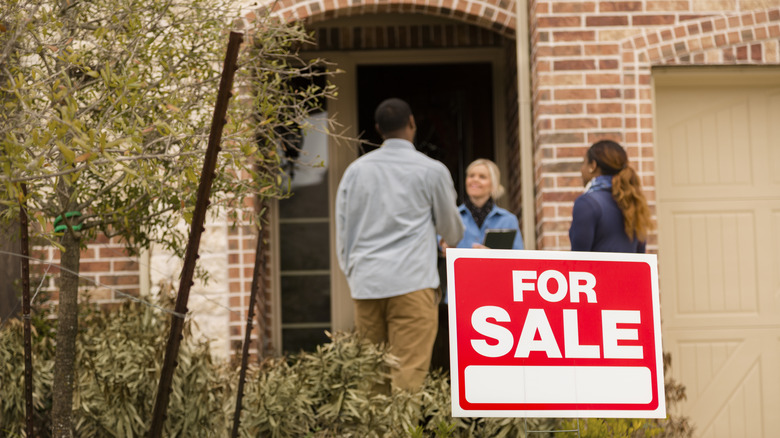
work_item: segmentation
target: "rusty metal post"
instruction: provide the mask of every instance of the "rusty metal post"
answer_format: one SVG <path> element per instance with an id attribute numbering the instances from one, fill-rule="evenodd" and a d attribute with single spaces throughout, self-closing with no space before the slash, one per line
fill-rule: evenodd
<path id="1" fill-rule="evenodd" d="M 193 283 L 194 272 L 198 254 L 200 240 L 204 227 L 209 198 L 214 176 L 222 133 L 226 120 L 227 109 L 237 64 L 238 52 L 244 34 L 233 31 L 230 35 L 218 93 L 214 111 L 209 139 L 197 194 L 197 198 L 189 235 L 175 307 L 176 314 L 171 317 L 172 321 L 154 407 L 152 421 L 148 437 L 159 438 L 162 433 L 168 406 L 174 370 L 178 363 L 177 358 L 182 338 L 184 319 L 188 311 L 187 306 L 190 289 Z"/>
<path id="2" fill-rule="evenodd" d="M 262 236 L 262 229 L 258 227 L 258 231 L 255 260 L 253 271 L 253 276 L 250 294 L 250 299 L 245 331 L 245 337 L 242 349 L 241 365 L 240 369 L 232 431 L 231 437 L 235 438 L 239 437 L 240 416 L 242 408 L 242 401 L 247 368 L 248 364 L 249 348 L 253 323 L 256 298 L 262 286 L 264 279 L 264 248 Z M 258 355 L 261 347 L 261 341 L 258 345 Z M 260 336 L 262 339 L 262 332 Z"/>
<path id="3" fill-rule="evenodd" d="M 29 240 L 28 221 L 26 205 L 26 198 L 27 192 L 25 183 L 21 185 L 20 210 L 20 244 L 22 284 L 23 326 L 24 358 L 24 375 L 25 397 L 26 419 L 26 436 L 31 437 L 35 436 L 34 431 L 33 412 L 33 379 L 31 333 L 30 279 L 29 264 Z"/>

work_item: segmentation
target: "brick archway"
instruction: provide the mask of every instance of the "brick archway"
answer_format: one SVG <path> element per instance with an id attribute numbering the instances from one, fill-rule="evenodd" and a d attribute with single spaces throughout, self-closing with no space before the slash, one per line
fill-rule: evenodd
<path id="1" fill-rule="evenodd" d="M 654 152 L 651 68 L 657 66 L 678 65 L 682 66 L 719 65 L 762 65 L 778 63 L 780 39 L 780 7 L 725 16 L 713 16 L 661 28 L 647 29 L 640 34 L 627 38 L 621 42 L 623 80 L 624 114 L 623 128 L 625 146 L 637 146 L 639 157 L 637 162 L 639 174 L 654 175 L 654 167 L 642 170 L 642 163 L 653 159 Z"/>
<path id="2" fill-rule="evenodd" d="M 338 18 L 371 14 L 397 13 L 408 14 L 420 14 L 449 19 L 485 28 L 510 38 L 514 38 L 516 25 L 515 0 L 486 0 L 482 1 L 464 0 L 443 0 L 436 2 L 424 0 L 279 0 L 269 5 L 263 5 L 246 15 L 249 26 L 258 17 L 264 16 L 270 8 L 271 16 L 276 16 L 286 22 L 303 21 L 310 23 Z"/>

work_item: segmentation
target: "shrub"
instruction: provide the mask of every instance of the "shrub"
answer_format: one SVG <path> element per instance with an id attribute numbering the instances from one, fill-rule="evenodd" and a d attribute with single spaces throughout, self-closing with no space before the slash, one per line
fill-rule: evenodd
<path id="1" fill-rule="evenodd" d="M 684 417 L 670 417 L 665 420 L 598 419 L 579 420 L 504 418 L 451 418 L 451 390 L 447 372 L 434 372 L 429 375 L 420 391 L 384 393 L 374 390 L 385 382 L 397 360 L 382 346 L 372 344 L 352 334 L 336 333 L 315 351 L 267 360 L 249 367 L 244 393 L 240 433 L 243 437 L 270 436 L 275 438 L 298 437 L 434 437 L 439 438 L 492 437 L 524 437 L 532 429 L 535 437 L 563 437 L 568 435 L 552 432 L 578 428 L 579 436 L 690 437 L 690 426 Z M 157 307 L 130 301 L 110 310 L 101 310 L 89 305 L 82 305 L 82 326 L 77 345 L 76 387 L 74 391 L 74 423 L 78 437 L 143 436 L 149 427 L 169 326 L 169 315 L 158 309 L 171 307 L 168 297 L 156 301 Z M 188 330 L 180 348 L 166 423 L 166 436 L 228 436 L 232 425 L 238 371 L 226 363 L 213 360 L 208 342 L 194 340 Z M 12 320 L 0 333 L 0 436 L 23 437 L 24 417 L 22 323 Z M 49 437 L 54 339 L 48 313 L 40 312 L 33 320 L 34 397 L 36 436 Z M 684 388 L 672 382 L 667 382 L 668 407 L 684 396 Z"/>

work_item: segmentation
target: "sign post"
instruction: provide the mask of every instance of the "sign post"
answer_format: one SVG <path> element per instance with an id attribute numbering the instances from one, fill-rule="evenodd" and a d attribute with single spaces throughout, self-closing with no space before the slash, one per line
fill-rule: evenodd
<path id="1" fill-rule="evenodd" d="M 447 259 L 453 416 L 498 417 L 662 418 L 666 417 L 656 256 L 648 254 L 462 249 L 447 249 Z"/>

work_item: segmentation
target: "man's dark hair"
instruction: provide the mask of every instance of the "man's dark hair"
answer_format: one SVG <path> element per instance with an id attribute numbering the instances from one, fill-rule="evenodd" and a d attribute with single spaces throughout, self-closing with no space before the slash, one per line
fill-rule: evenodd
<path id="1" fill-rule="evenodd" d="M 409 105 L 403 100 L 396 98 L 389 98 L 380 103 L 375 112 L 375 120 L 380 134 L 385 135 L 396 132 L 407 126 L 409 119 L 412 114 Z"/>

